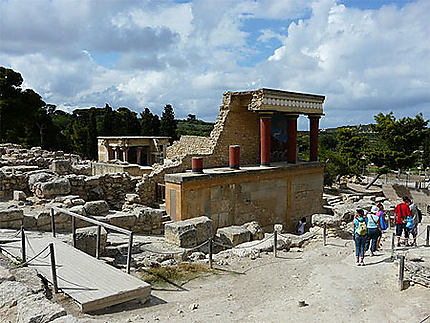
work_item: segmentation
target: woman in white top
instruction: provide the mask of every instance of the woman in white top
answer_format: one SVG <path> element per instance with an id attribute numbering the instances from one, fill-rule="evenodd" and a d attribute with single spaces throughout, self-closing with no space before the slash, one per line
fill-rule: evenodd
<path id="1" fill-rule="evenodd" d="M 377 213 L 379 210 L 377 206 L 373 206 L 371 210 L 367 215 L 368 220 L 367 222 L 367 226 L 368 232 L 367 230 L 368 237 L 367 239 L 366 250 L 368 250 L 370 244 L 370 250 L 371 256 L 373 256 L 377 246 L 377 241 L 379 237 L 381 229 L 380 224 L 380 219 Z"/>

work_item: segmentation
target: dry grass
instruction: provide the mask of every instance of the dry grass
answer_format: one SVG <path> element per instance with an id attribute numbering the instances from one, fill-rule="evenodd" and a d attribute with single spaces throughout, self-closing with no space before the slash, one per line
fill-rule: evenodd
<path id="1" fill-rule="evenodd" d="M 166 266 L 154 268 L 150 268 L 142 271 L 140 274 L 141 279 L 148 283 L 153 287 L 164 287 L 167 285 L 174 285 L 181 286 L 189 281 L 208 273 L 213 273 L 213 271 L 207 267 L 207 265 L 195 263 L 181 263 L 174 266 Z"/>

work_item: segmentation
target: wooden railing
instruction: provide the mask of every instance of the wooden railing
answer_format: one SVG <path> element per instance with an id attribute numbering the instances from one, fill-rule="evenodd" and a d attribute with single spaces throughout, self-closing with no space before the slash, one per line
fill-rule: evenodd
<path id="1" fill-rule="evenodd" d="M 116 226 L 93 219 L 67 210 L 56 207 L 51 207 L 51 229 L 54 237 L 56 237 L 55 220 L 55 212 L 65 214 L 71 216 L 72 224 L 72 235 L 73 245 L 76 249 L 76 218 L 81 220 L 87 222 L 97 225 L 96 255 L 96 258 L 99 259 L 101 251 L 101 228 L 103 227 L 112 231 L 115 231 L 123 234 L 128 235 L 129 239 L 127 259 L 127 273 L 130 274 L 131 260 L 131 255 L 133 239 L 133 232 Z"/>

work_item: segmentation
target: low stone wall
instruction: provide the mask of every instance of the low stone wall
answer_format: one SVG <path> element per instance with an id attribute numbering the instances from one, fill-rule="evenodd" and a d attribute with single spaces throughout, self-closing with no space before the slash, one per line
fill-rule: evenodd
<path id="1" fill-rule="evenodd" d="M 71 190 L 70 194 L 78 195 L 85 200 L 106 200 L 111 208 L 120 210 L 125 202 L 125 197 L 127 193 L 135 193 L 135 190 L 138 179 L 132 177 L 126 173 L 120 173 L 118 174 L 108 174 L 88 177 L 80 175 L 67 175 L 66 177 L 70 182 L 71 186 Z"/>
<path id="2" fill-rule="evenodd" d="M 140 166 L 136 164 L 123 163 L 105 162 L 92 162 L 92 175 L 103 175 L 109 173 L 121 173 L 126 172 L 132 176 L 140 176 L 151 173 L 153 169 L 151 166 Z"/>
<path id="3" fill-rule="evenodd" d="M 0 170 L 0 198 L 4 198 L 12 196 L 14 190 L 18 190 L 28 192 L 27 178 L 25 174 L 21 172 L 9 173 L 5 173 Z"/>
<path id="4" fill-rule="evenodd" d="M 194 154 L 210 154 L 213 148 L 213 142 L 211 137 L 196 136 L 182 135 L 179 141 L 175 141 L 171 146 L 167 147 L 166 152 L 166 158 L 171 159 L 177 156 L 184 156 Z"/>

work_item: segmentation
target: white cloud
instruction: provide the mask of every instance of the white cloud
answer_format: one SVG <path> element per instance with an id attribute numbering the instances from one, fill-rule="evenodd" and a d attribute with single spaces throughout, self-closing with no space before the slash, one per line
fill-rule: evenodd
<path id="1" fill-rule="evenodd" d="M 385 6 L 377 10 L 362 10 L 346 7 L 331 0 L 308 1 L 200 0 L 188 3 L 143 0 L 133 1 L 39 1 L 29 4 L 21 1 L 0 1 L 0 62 L 22 73 L 27 85 L 41 94 L 46 101 L 64 107 L 102 106 L 107 102 L 114 106 L 124 105 L 139 110 L 147 106 L 159 113 L 167 102 L 174 105 L 177 116 L 184 117 L 189 113 L 215 120 L 223 91 L 269 87 L 327 95 L 326 116 L 323 120 L 323 126 L 369 122 L 377 112 L 393 110 L 400 115 L 422 112 L 429 118 L 430 92 L 430 44 L 427 40 L 430 33 L 430 2 L 423 0 L 414 2 L 401 7 Z M 253 33 L 260 46 L 267 46 L 270 39 L 277 38 L 283 44 L 253 66 L 241 66 L 238 62 L 257 53 L 249 37 Z M 260 21 L 295 21 L 284 26 L 285 34 L 271 28 L 253 28 L 254 18 Z M 99 54 L 116 56 L 113 61 L 103 62 Z"/>

